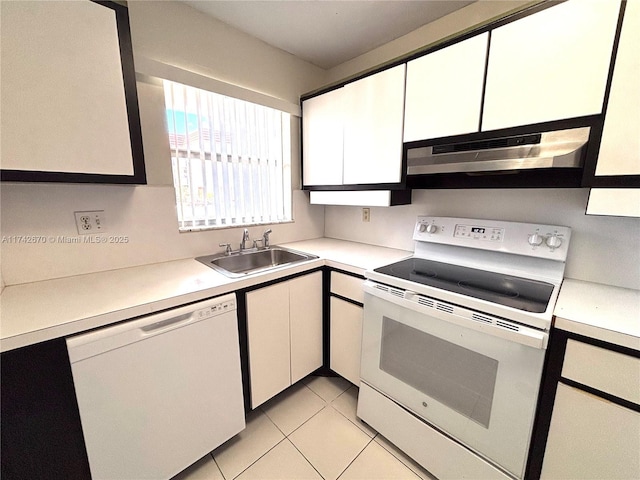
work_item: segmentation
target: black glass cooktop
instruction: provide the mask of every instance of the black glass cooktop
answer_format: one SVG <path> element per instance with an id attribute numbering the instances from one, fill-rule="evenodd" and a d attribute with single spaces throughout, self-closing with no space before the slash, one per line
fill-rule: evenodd
<path id="1" fill-rule="evenodd" d="M 537 313 L 545 312 L 553 290 L 553 284 L 512 276 L 417 258 L 410 258 L 396 263 L 375 269 L 376 272 L 437 288 L 480 299 L 525 311 Z"/>

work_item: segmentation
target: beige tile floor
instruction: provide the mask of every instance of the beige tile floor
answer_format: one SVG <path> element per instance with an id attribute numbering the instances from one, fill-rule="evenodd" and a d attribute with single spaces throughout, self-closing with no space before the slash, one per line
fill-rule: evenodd
<path id="1" fill-rule="evenodd" d="M 172 480 L 304 480 L 308 479 L 331 480 L 433 480 L 432 476 L 375 431 L 356 418 L 357 388 L 340 377 L 308 377 L 280 394 L 249 414 L 245 430 L 178 475 Z"/>

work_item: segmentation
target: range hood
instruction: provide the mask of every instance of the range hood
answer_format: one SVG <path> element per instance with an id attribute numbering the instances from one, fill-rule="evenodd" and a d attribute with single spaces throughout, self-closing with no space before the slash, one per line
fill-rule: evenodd
<path id="1" fill-rule="evenodd" d="M 474 141 L 411 147 L 407 148 L 407 175 L 412 175 L 464 173 L 471 175 L 494 174 L 498 172 L 513 173 L 523 170 L 559 168 L 579 168 L 583 166 L 585 151 L 591 127 L 577 128 L 513 136 L 506 136 Z"/>

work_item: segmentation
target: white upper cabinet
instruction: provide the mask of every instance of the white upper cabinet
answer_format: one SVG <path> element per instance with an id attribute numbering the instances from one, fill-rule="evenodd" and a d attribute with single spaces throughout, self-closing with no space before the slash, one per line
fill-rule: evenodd
<path id="1" fill-rule="evenodd" d="M 627 1 L 613 74 L 602 137 L 595 175 L 640 175 L 640 1 Z"/>
<path id="2" fill-rule="evenodd" d="M 407 65 L 406 98 L 404 130 L 404 141 L 407 142 L 475 132 L 479 131 L 483 86 L 487 51 L 488 33 L 484 33 L 411 61 Z"/>
<path id="3" fill-rule="evenodd" d="M 571 0 L 492 30 L 488 67 L 482 130 L 492 130 L 601 113 L 620 5 L 618 0 Z"/>
<path id="4" fill-rule="evenodd" d="M 340 88 L 303 101 L 302 115 L 303 129 L 303 182 L 304 186 L 329 185 L 339 185 L 343 183 L 343 101 L 344 89 Z"/>
<path id="5" fill-rule="evenodd" d="M 401 181 L 405 78 L 406 64 L 402 64 L 348 84 L 344 88 L 344 159 L 343 178 L 344 184 L 366 184 L 397 183 Z"/>
<path id="6" fill-rule="evenodd" d="M 27 181 L 54 181 L 128 183 L 144 183 L 144 168 L 133 63 L 128 27 L 127 8 L 116 4 L 110 6 L 88 1 L 31 1 L 27 2 L 1 2 L 2 138 L 2 159 L 3 179 Z"/>
<path id="7" fill-rule="evenodd" d="M 640 50 L 640 2 L 630 0 L 626 5 L 606 112 L 602 138 L 596 166 L 595 176 L 609 176 L 640 175 Z M 593 188 L 590 193 L 586 214 L 640 217 L 640 188 Z"/>

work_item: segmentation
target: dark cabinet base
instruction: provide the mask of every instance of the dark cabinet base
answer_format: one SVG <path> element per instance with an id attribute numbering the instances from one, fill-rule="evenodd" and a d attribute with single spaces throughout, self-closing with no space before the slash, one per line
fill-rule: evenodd
<path id="1" fill-rule="evenodd" d="M 70 364 L 64 339 L 58 339 L 3 353 L 0 360 L 1 376 L 0 400 L 1 422 L 0 438 L 1 466 L 1 476 L 4 480 L 19 479 L 90 479 L 91 477 L 75 394 Z"/>

